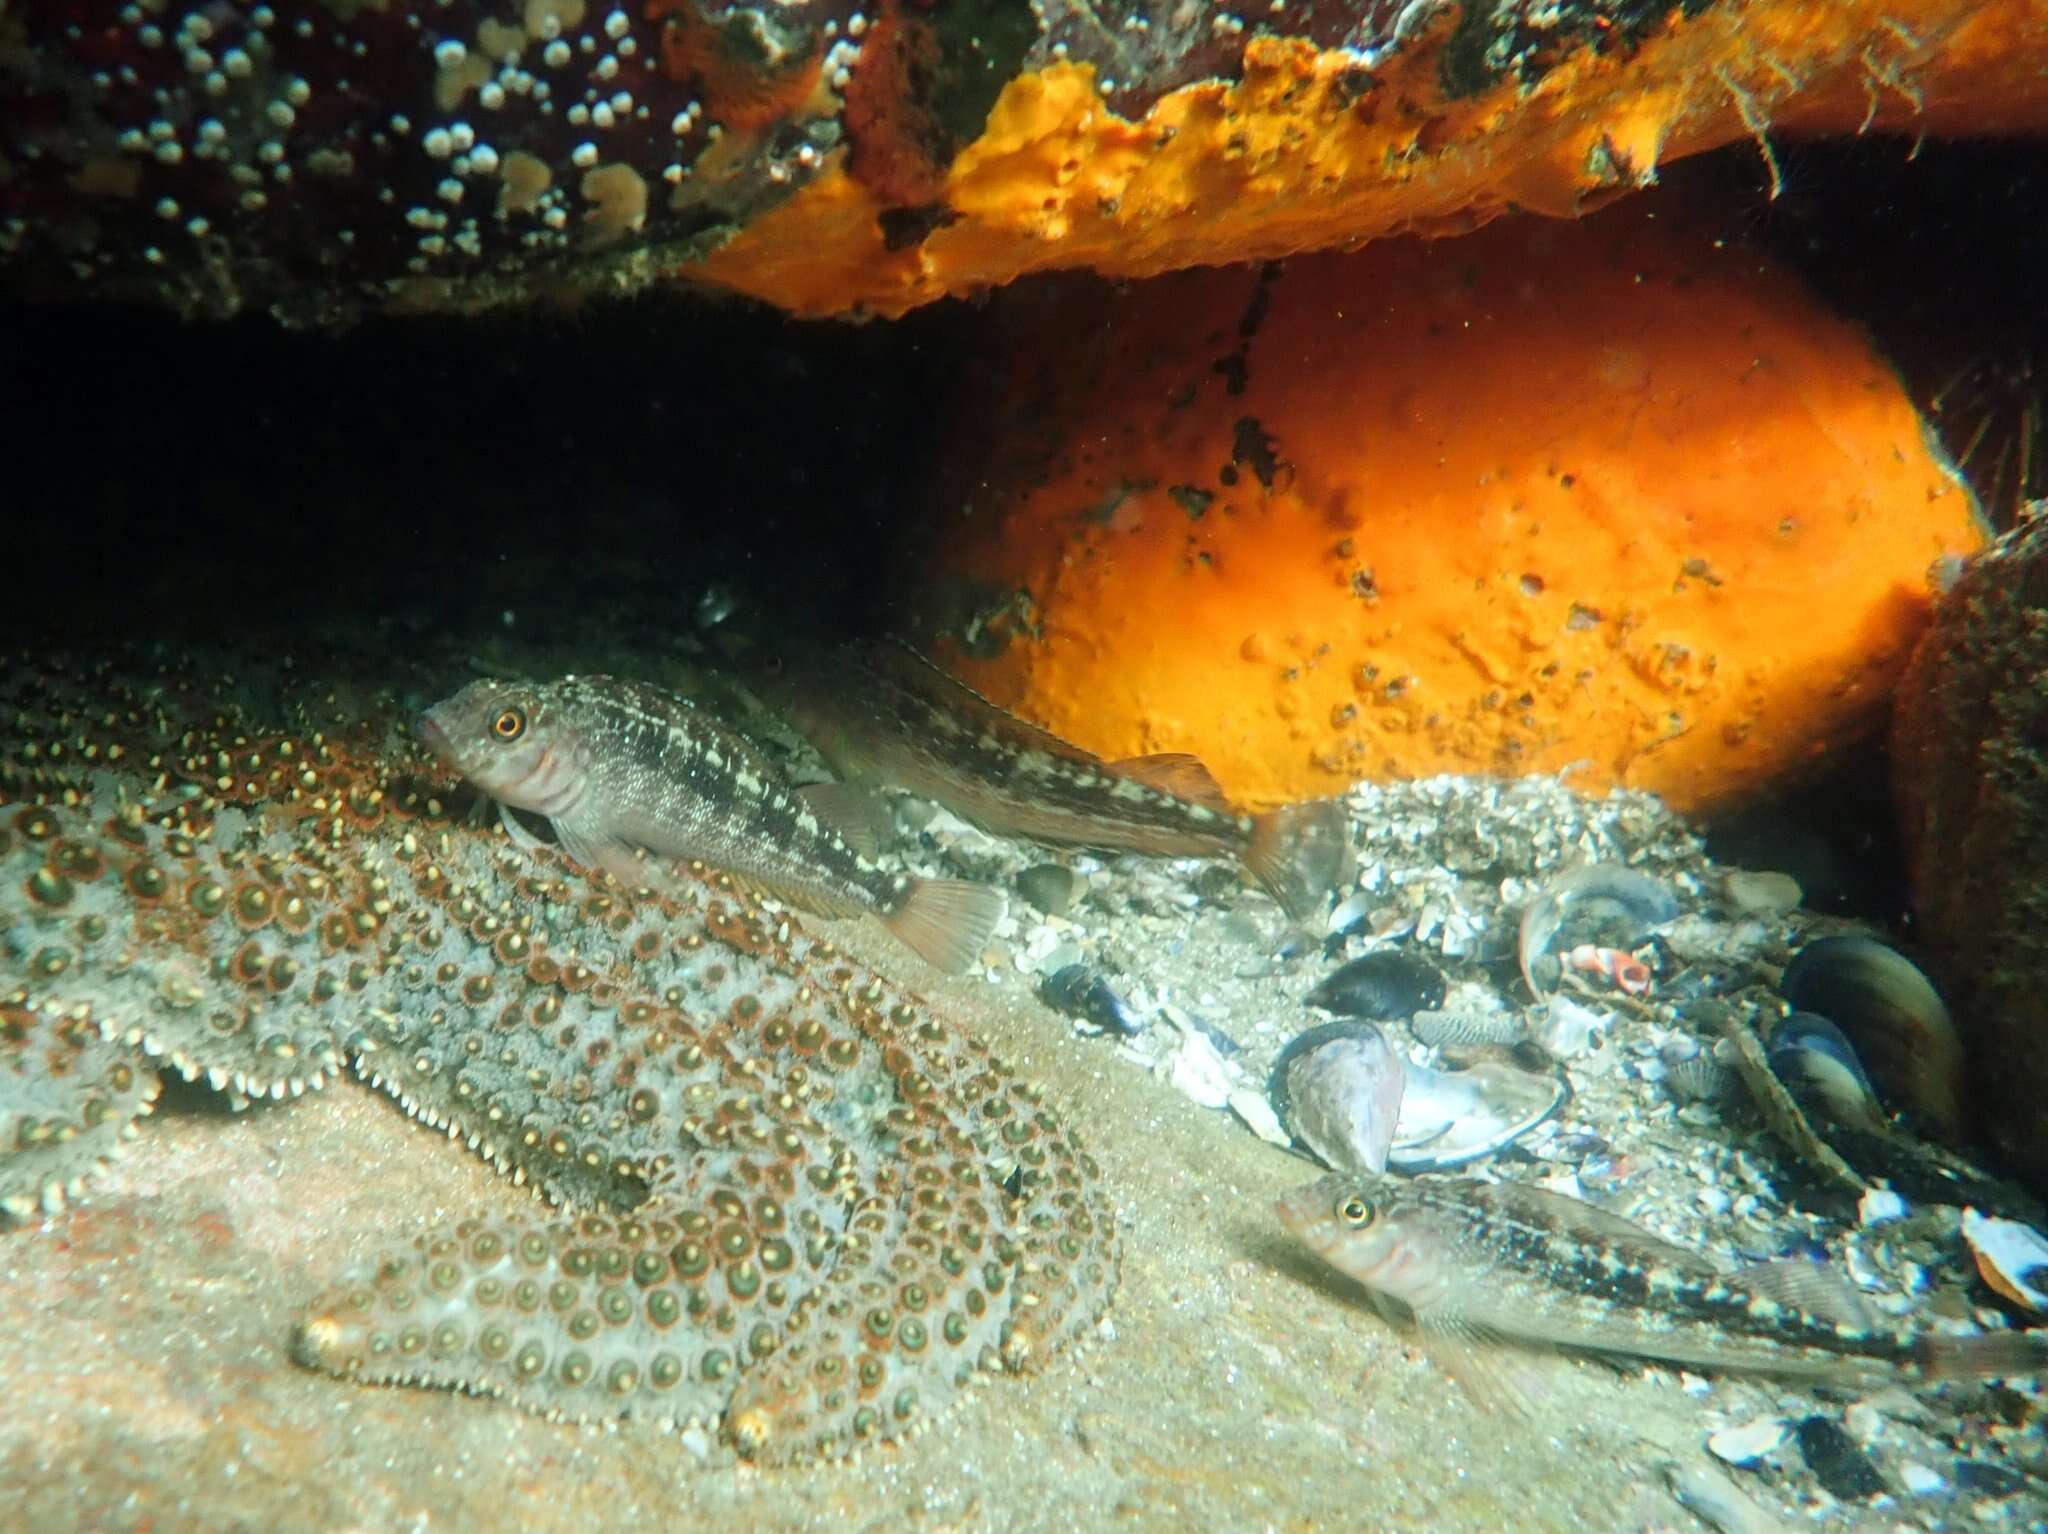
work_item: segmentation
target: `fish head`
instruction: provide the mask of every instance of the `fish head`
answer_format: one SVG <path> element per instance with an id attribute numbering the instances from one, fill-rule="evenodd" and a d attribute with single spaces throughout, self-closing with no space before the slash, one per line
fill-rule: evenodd
<path id="1" fill-rule="evenodd" d="M 1282 1224 L 1327 1265 L 1370 1290 L 1418 1311 L 1440 1300 L 1456 1282 L 1453 1244 L 1430 1211 L 1426 1198 L 1394 1178 L 1339 1173 L 1284 1195 L 1276 1204 Z"/>
<path id="2" fill-rule="evenodd" d="M 414 725 L 419 738 L 443 760 L 497 801 L 547 816 L 557 813 L 580 792 L 581 771 L 587 764 L 581 740 L 563 709 L 544 687 L 526 683 L 484 680 L 474 682 L 422 713 Z"/>
<path id="3" fill-rule="evenodd" d="M 1362 1277 L 1360 1269 L 1373 1270 L 1383 1263 L 1400 1237 L 1400 1197 L 1391 1180 L 1337 1173 L 1286 1193 L 1275 1204 L 1282 1226 L 1325 1262 L 1355 1277 Z"/>

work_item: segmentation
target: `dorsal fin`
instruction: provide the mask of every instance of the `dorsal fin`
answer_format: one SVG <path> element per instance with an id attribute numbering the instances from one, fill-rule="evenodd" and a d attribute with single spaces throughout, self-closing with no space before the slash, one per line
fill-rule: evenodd
<path id="1" fill-rule="evenodd" d="M 1664 1239 L 1641 1225 L 1578 1199 L 1527 1185 L 1495 1184 L 1480 1190 L 1478 1196 L 1504 1213 L 1542 1226 L 1559 1227 L 1569 1236 L 1598 1239 L 1611 1244 L 1645 1264 L 1666 1266 L 1686 1275 L 1705 1278 L 1725 1276 L 1722 1269 L 1703 1254 Z"/>
<path id="2" fill-rule="evenodd" d="M 1011 747 L 1100 768 L 1101 758 L 1020 717 L 971 688 L 901 640 L 872 642 L 863 656 L 871 668 L 933 706 L 968 721 Z"/>
<path id="3" fill-rule="evenodd" d="M 1874 1330 L 1877 1322 L 1862 1294 L 1851 1287 L 1841 1274 L 1817 1262 L 1799 1257 L 1753 1264 L 1739 1269 L 1732 1277 L 1739 1286 L 1819 1319 L 1863 1331 Z"/>
<path id="4" fill-rule="evenodd" d="M 1159 753 L 1117 760 L 1108 764 L 1108 770 L 1221 814 L 1230 815 L 1236 812 L 1221 787 L 1207 768 L 1197 757 L 1187 753 Z"/>

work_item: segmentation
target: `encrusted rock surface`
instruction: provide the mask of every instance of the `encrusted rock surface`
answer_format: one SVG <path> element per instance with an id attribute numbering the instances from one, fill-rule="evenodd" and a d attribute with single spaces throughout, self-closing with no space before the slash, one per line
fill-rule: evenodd
<path id="1" fill-rule="evenodd" d="M 1088 266 L 1126 276 L 1325 247 L 1405 229 L 1463 229 L 1517 206 L 1566 215 L 1655 179 L 1659 163 L 1736 140 L 1781 133 L 2026 131 L 2048 120 L 2039 64 L 2048 38 L 2045 0 L 1862 0 L 1853 4 L 1510 0 L 1492 4 L 1327 0 L 1245 9 L 1209 0 L 813 0 L 804 6 L 728 0 L 456 0 L 286 8 L 242 1 L 200 8 L 97 0 L 17 5 L 0 18 L 0 284 L 39 295 L 138 299 L 201 315 L 266 308 L 295 323 L 341 324 L 367 310 L 464 312 L 533 300 L 572 301 L 676 278 L 737 290 L 803 313 L 893 312 L 1044 269 Z"/>
<path id="2" fill-rule="evenodd" d="M 2048 1029 L 2043 1028 L 2041 996 L 2048 985 L 2048 521 L 2037 514 L 1959 569 L 1902 679 L 1896 703 L 1893 749 L 1896 792 L 1911 867 L 1914 907 L 1930 966 L 1944 986 L 1970 1058 L 1984 1128 L 2037 1179 L 2048 1179 Z"/>

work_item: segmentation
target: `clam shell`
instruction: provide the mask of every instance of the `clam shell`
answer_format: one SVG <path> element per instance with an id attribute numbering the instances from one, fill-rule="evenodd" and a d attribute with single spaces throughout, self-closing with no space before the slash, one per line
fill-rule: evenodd
<path id="1" fill-rule="evenodd" d="M 1804 894 L 1795 878 L 1780 872 L 1737 869 L 1728 871 L 1723 880 L 1723 891 L 1734 910 L 1745 915 L 1762 916 L 1782 915 L 1799 908 Z"/>
<path id="2" fill-rule="evenodd" d="M 1931 982 L 1908 958 L 1881 942 L 1862 936 L 1833 936 L 1809 944 L 1796 955 L 1780 980 L 1780 992 L 1795 1010 L 1819 1014 L 1838 1026 L 1851 1042 L 1886 1101 L 1910 1113 L 1926 1131 L 1951 1143 L 1964 1138 L 1962 1047 L 1950 1014 Z"/>
<path id="3" fill-rule="evenodd" d="M 1737 1085 L 1734 1073 L 1710 1055 L 1702 1054 L 1667 1065 L 1664 1079 L 1668 1092 L 1678 1101 L 1710 1103 L 1723 1101 L 1733 1096 Z"/>
<path id="4" fill-rule="evenodd" d="M 1765 1417 L 1744 1424 L 1721 1428 L 1708 1437 L 1707 1446 L 1716 1457 L 1726 1463 L 1741 1466 L 1751 1465 L 1777 1450 L 1788 1436 L 1787 1424 L 1782 1418 Z"/>
<path id="5" fill-rule="evenodd" d="M 1565 995 L 1550 996 L 1543 1014 L 1533 1025 L 1533 1036 L 1536 1043 L 1550 1058 L 1561 1061 L 1575 1058 L 1600 1046 L 1613 1020 L 1613 1015 L 1586 1006 Z"/>
<path id="6" fill-rule="evenodd" d="M 1454 1012 L 1426 1009 L 1415 1013 L 1409 1020 L 1410 1031 L 1417 1042 L 1430 1046 L 1485 1045 L 1512 1046 L 1528 1036 L 1527 1024 L 1519 1015 L 1509 1012 Z"/>
<path id="7" fill-rule="evenodd" d="M 1312 1027 L 1290 1042 L 1275 1065 L 1268 1088 L 1274 1108 L 1298 1145 L 1335 1170 L 1421 1172 L 1453 1169 L 1492 1154 L 1550 1117 L 1570 1096 L 1563 1079 L 1489 1061 L 1464 1070 L 1440 1071 L 1402 1062 L 1373 1025 L 1346 1021 Z"/>
<path id="8" fill-rule="evenodd" d="M 1985 1282 L 2002 1295 L 2035 1311 L 2048 1310 L 2048 1239 L 2032 1227 L 2016 1221 L 1987 1216 L 1972 1208 L 1963 1211 L 1962 1235 Z"/>

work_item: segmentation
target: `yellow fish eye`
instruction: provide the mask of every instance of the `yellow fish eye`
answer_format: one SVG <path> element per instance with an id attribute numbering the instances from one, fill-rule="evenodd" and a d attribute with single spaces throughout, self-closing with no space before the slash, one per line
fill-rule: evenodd
<path id="1" fill-rule="evenodd" d="M 1345 1223 L 1357 1228 L 1368 1226 L 1376 1216 L 1373 1204 L 1364 1197 L 1355 1194 L 1347 1197 L 1338 1207 L 1338 1214 Z"/>
<path id="2" fill-rule="evenodd" d="M 505 742 L 515 741 L 526 731 L 527 719 L 525 712 L 517 707 L 506 707 L 492 721 L 492 731 L 496 738 Z"/>

